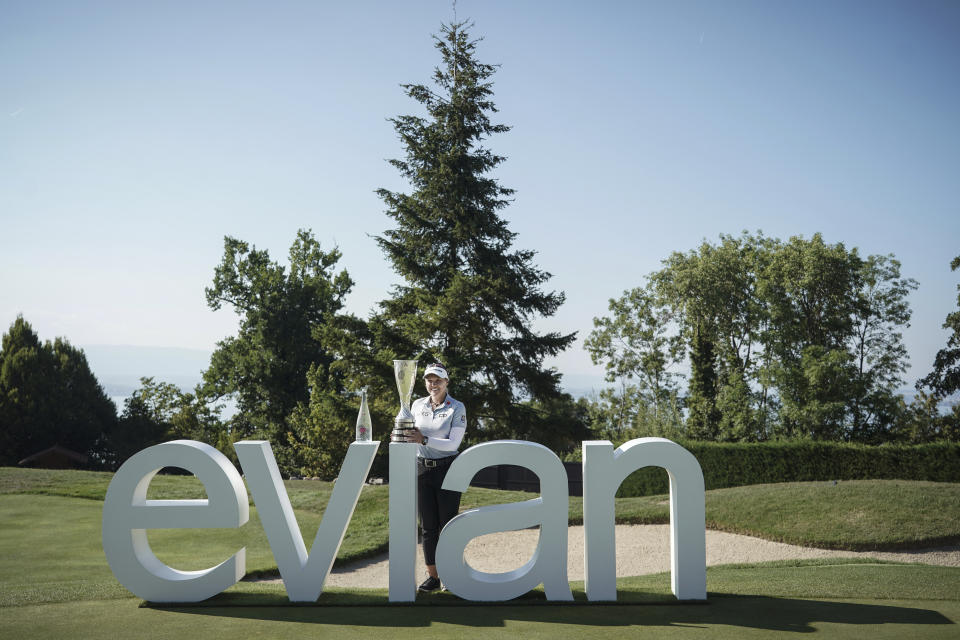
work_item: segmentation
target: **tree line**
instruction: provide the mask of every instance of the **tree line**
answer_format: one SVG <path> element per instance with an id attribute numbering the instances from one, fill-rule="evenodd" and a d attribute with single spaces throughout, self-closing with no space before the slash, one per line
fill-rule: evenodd
<path id="1" fill-rule="evenodd" d="M 360 388 L 368 387 L 373 422 L 385 437 L 398 407 L 391 360 L 442 361 L 451 373 L 451 393 L 468 406 L 467 443 L 502 438 L 533 439 L 563 454 L 587 438 L 661 435 L 710 440 L 801 438 L 863 441 L 957 439 L 958 414 L 939 416 L 936 404 L 958 388 L 960 313 L 947 317 L 954 333 L 923 385 L 929 391 L 910 407 L 895 393 L 907 362 L 900 331 L 911 318 L 907 297 L 917 283 L 900 275 L 900 264 L 891 256 L 864 256 L 816 236 L 781 241 L 747 233 L 672 255 L 644 283 L 610 303 L 609 315 L 598 318 L 585 346 L 615 386 L 594 397 L 575 399 L 560 390 L 560 373 L 543 362 L 572 345 L 576 334 L 533 330 L 536 319 L 553 315 L 564 301 L 563 293 L 545 289 L 551 276 L 534 265 L 535 252 L 513 247 L 516 237 L 500 214 L 514 193 L 490 175 L 505 159 L 486 147 L 488 139 L 510 129 L 494 121 L 492 79 L 497 67 L 479 62 L 467 23 L 445 25 L 435 40 L 440 59 L 431 84 L 402 85 L 421 112 L 391 119 L 405 154 L 390 162 L 409 183 L 408 192 L 378 190 L 393 226 L 374 239 L 401 280 L 365 319 L 344 311 L 344 302 L 353 285 L 336 248 L 325 250 L 309 230 L 298 231 L 284 265 L 246 241 L 226 236 L 223 256 L 205 293 L 210 309 L 232 308 L 240 317 L 238 333 L 219 342 L 199 385 L 189 392 L 147 377 L 117 414 L 79 351 L 62 339 L 42 344 L 26 320 L 19 316 L 4 336 L 0 359 L 0 464 L 11 464 L 47 445 L 58 444 L 89 453 L 94 464 L 112 469 L 142 447 L 173 438 L 201 439 L 233 456 L 232 442 L 246 438 L 270 439 L 283 473 L 335 477 L 353 432 Z M 238 411 L 224 419 L 222 401 L 232 397 Z"/>
<path id="2" fill-rule="evenodd" d="M 685 253 L 674 252 L 639 286 L 610 301 L 608 316 L 598 318 L 585 344 L 594 362 L 605 365 L 607 380 L 617 385 L 599 394 L 590 410 L 594 426 L 616 434 L 665 435 L 716 441 L 760 441 L 789 438 L 876 443 L 891 441 L 921 442 L 939 438 L 957 439 L 957 417 L 940 417 L 935 406 L 958 387 L 936 384 L 943 374 L 934 372 L 918 384 L 918 394 L 909 406 L 899 392 L 909 359 L 901 337 L 911 318 L 908 296 L 918 283 L 901 275 L 901 264 L 891 255 L 860 256 L 858 250 L 826 243 L 820 235 L 783 241 L 745 232 L 739 236 L 724 236 Z M 944 373 L 949 367 L 946 356 L 938 355 Z"/>

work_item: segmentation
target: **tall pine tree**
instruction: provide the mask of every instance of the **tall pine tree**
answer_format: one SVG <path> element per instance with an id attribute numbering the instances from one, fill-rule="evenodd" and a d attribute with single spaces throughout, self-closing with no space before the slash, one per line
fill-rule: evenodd
<path id="1" fill-rule="evenodd" d="M 404 283 L 394 288 L 392 298 L 383 301 L 372 325 L 380 327 L 381 338 L 397 356 L 442 360 L 451 372 L 451 394 L 466 403 L 469 419 L 468 440 L 511 436 L 550 443 L 559 449 L 583 435 L 583 427 L 547 414 L 544 408 L 564 399 L 559 389 L 560 373 L 543 367 L 544 358 L 558 353 L 572 343 L 576 334 L 538 333 L 531 328 L 535 317 L 552 315 L 565 299 L 563 293 L 542 291 L 541 286 L 552 276 L 533 265 L 534 251 L 512 249 L 515 234 L 497 213 L 509 204 L 513 192 L 488 174 L 505 160 L 482 145 L 491 135 L 508 131 L 508 126 L 492 123 L 489 115 L 496 112 L 490 80 L 497 67 L 476 61 L 476 41 L 469 38 L 466 22 L 444 25 L 435 40 L 443 62 L 433 72 L 434 87 L 418 84 L 403 85 L 407 95 L 425 107 L 426 117 L 407 115 L 390 119 L 406 149 L 405 158 L 390 161 L 412 185 L 410 194 L 380 189 L 379 193 L 397 226 L 376 239 Z"/>

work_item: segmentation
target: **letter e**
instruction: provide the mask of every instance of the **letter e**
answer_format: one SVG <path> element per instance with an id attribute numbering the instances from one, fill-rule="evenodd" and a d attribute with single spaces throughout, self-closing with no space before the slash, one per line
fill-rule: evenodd
<path id="1" fill-rule="evenodd" d="M 223 454 L 207 444 L 186 440 L 176 440 L 144 449 L 127 460 L 119 469 L 109 484 L 103 508 L 102 543 L 108 563 L 118 581 L 138 597 L 154 602 L 197 602 L 216 595 L 240 580 L 245 573 L 245 548 L 215 567 L 199 571 L 180 571 L 167 566 L 156 557 L 149 546 L 146 530 L 158 528 L 236 528 L 248 522 L 249 504 L 242 478 L 233 465 Z M 200 500 L 146 500 L 147 490 L 153 477 L 164 467 L 178 467 L 194 473 L 204 486 L 208 498 Z"/>

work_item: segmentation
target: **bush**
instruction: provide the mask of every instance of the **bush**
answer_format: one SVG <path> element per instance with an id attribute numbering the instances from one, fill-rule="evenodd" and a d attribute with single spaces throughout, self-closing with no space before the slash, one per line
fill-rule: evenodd
<path id="1" fill-rule="evenodd" d="M 789 482 L 868 479 L 891 479 L 948 482 L 960 482 L 960 444 L 944 442 L 915 445 L 886 444 L 877 446 L 803 440 L 795 441 L 756 443 L 722 443 L 695 441 L 678 441 L 697 458 L 703 471 L 706 490 L 746 485 Z M 653 467 L 634 471 L 623 483 L 617 493 L 618 497 L 664 494 L 669 491 L 667 474 L 661 468 Z"/>

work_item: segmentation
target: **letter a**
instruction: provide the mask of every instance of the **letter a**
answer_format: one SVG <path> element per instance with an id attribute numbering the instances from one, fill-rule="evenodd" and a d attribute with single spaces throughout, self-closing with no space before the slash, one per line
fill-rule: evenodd
<path id="1" fill-rule="evenodd" d="M 535 472 L 540 479 L 541 497 L 519 503 L 481 507 L 455 516 L 443 529 L 438 542 L 436 562 L 440 578 L 452 593 L 469 600 L 496 601 L 513 599 L 542 583 L 548 600 L 573 600 L 567 579 L 568 482 L 564 467 L 555 454 L 543 445 L 521 441 L 495 441 L 477 445 L 466 450 L 451 465 L 441 488 L 454 491 L 465 491 L 476 472 L 485 467 L 504 464 L 522 466 Z M 540 533 L 537 547 L 530 561 L 516 570 L 496 574 L 477 571 L 468 565 L 464 558 L 465 545 L 473 538 L 490 533 L 528 528 L 540 524 Z"/>

